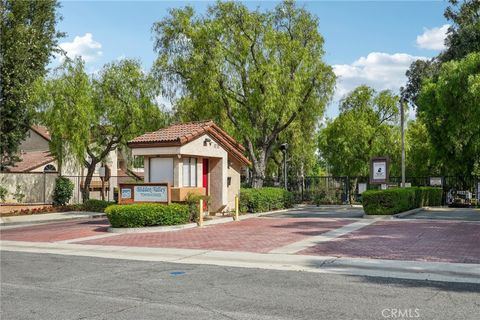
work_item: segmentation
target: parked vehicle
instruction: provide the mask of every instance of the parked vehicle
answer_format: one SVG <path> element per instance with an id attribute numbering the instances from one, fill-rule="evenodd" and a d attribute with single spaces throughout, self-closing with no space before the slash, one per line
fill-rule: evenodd
<path id="1" fill-rule="evenodd" d="M 472 194 L 470 191 L 460 190 L 450 189 L 447 194 L 447 205 L 451 207 L 470 207 L 472 204 Z"/>

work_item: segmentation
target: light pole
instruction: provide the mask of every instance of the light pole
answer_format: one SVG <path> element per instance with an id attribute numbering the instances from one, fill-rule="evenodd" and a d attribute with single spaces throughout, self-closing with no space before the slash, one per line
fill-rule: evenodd
<path id="1" fill-rule="evenodd" d="M 283 153 L 284 157 L 284 186 L 285 190 L 288 190 L 288 186 L 287 167 L 287 159 L 288 143 L 284 143 L 280 145 L 280 149 Z"/>
<path id="2" fill-rule="evenodd" d="M 401 176 L 402 174 L 401 181 L 401 187 L 404 188 L 405 186 L 405 147 L 404 126 L 404 104 L 405 104 L 407 100 L 403 98 L 400 102 L 401 123 Z"/>

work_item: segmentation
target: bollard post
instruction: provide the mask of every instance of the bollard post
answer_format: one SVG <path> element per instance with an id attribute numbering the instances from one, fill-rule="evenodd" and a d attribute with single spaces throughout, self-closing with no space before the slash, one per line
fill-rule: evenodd
<path id="1" fill-rule="evenodd" d="M 235 197 L 235 214 L 234 219 L 235 221 L 239 221 L 239 198 L 237 194 Z"/>
<path id="2" fill-rule="evenodd" d="M 199 201 L 199 205 L 198 209 L 199 213 L 198 221 L 197 223 L 199 227 L 202 227 L 203 225 L 203 199 L 200 199 Z"/>

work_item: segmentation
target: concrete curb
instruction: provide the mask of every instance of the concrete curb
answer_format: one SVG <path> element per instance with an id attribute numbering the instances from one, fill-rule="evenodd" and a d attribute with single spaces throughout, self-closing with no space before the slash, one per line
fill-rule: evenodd
<path id="1" fill-rule="evenodd" d="M 147 227 L 125 228 L 117 228 L 109 227 L 108 232 L 125 234 L 130 233 L 139 233 L 162 232 L 168 232 L 193 228 L 198 227 L 197 223 L 190 223 L 186 224 L 169 226 L 157 226 Z M 270 214 L 275 213 L 285 212 L 290 209 L 282 209 L 278 210 L 259 213 L 239 215 L 239 221 L 259 217 Z M 203 227 L 212 225 L 228 223 L 235 222 L 232 217 L 228 216 L 211 220 L 204 220 Z"/>
<path id="2" fill-rule="evenodd" d="M 165 226 L 140 227 L 130 228 L 119 228 L 109 227 L 107 231 L 113 233 L 124 234 L 135 233 L 139 233 L 162 232 L 167 232 L 188 229 L 193 228 L 197 226 L 197 224 L 195 223 L 190 223 L 188 224 L 179 225 Z"/>
<path id="3" fill-rule="evenodd" d="M 419 207 L 421 208 L 417 208 L 403 212 L 399 213 L 393 215 L 394 218 L 402 218 L 411 215 L 415 214 L 424 210 L 426 210 L 426 208 L 424 207 Z"/>
<path id="4" fill-rule="evenodd" d="M 119 259 L 146 261 L 157 261 L 190 264 L 198 264 L 276 270 L 312 272 L 350 275 L 437 281 L 472 283 L 480 284 L 480 264 L 450 263 L 354 258 L 341 258 L 329 256 L 315 256 L 288 254 L 256 253 L 189 249 L 116 246 L 105 246 L 69 243 L 54 243 L 11 241 L 1 240 L 0 245 L 2 251 L 28 252 Z"/>
<path id="5" fill-rule="evenodd" d="M 78 219 L 95 218 L 101 218 L 106 216 L 105 213 L 91 212 L 72 211 L 70 212 L 66 212 L 46 214 L 26 215 L 22 216 L 18 216 L 0 217 L 0 227 L 40 224 L 52 222 L 60 222 Z"/>

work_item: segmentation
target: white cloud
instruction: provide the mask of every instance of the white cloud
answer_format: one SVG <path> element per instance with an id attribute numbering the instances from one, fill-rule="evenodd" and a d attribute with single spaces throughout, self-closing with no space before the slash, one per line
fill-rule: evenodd
<path id="1" fill-rule="evenodd" d="M 417 36 L 416 41 L 417 46 L 423 49 L 438 50 L 442 50 L 445 48 L 444 41 L 446 37 L 447 32 L 450 25 L 446 24 L 442 26 L 431 29 L 425 28 L 423 34 Z"/>
<path id="2" fill-rule="evenodd" d="M 379 52 L 372 52 L 365 57 L 361 57 L 351 64 L 341 64 L 333 66 L 334 71 L 338 78 L 336 90 L 334 98 L 334 102 L 338 102 L 343 96 L 358 86 L 364 84 L 372 87 L 377 90 L 383 90 L 388 89 L 397 92 L 401 86 L 405 84 L 406 80 L 405 72 L 409 67 L 412 62 L 418 59 L 428 59 L 424 57 L 414 56 L 403 53 L 399 53 L 391 54 Z"/>
<path id="3" fill-rule="evenodd" d="M 61 48 L 66 51 L 66 55 L 70 58 L 74 58 L 78 56 L 81 56 L 85 62 L 90 62 L 101 56 L 102 56 L 103 52 L 101 51 L 102 45 L 98 42 L 93 39 L 93 35 L 90 33 L 85 33 L 85 36 L 76 36 L 72 42 L 65 42 L 60 44 Z"/>

